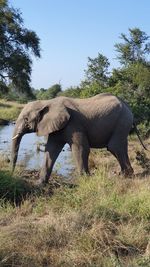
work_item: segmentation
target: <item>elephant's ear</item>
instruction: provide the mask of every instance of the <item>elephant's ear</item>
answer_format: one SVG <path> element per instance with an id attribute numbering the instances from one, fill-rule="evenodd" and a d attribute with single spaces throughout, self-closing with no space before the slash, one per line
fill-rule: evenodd
<path id="1" fill-rule="evenodd" d="M 70 114 L 69 114 L 67 109 L 64 105 L 60 104 L 60 105 L 55 104 L 57 105 L 52 105 L 46 106 L 40 110 L 38 115 L 37 130 L 37 135 L 40 136 L 44 136 L 59 130 L 63 129 L 68 122 L 70 118 Z"/>

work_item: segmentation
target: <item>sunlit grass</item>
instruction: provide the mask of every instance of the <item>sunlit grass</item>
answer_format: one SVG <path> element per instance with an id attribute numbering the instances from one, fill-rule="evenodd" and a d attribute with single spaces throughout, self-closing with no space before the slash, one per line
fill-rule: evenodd
<path id="1" fill-rule="evenodd" d="M 19 104 L 15 102 L 11 102 L 2 100 L 0 100 L 0 119 L 9 120 L 7 121 L 12 121 L 16 120 L 23 106 L 24 105 Z"/>
<path id="2" fill-rule="evenodd" d="M 93 175 L 78 177 L 75 181 L 74 186 L 67 185 L 67 183 L 61 183 L 61 179 L 54 187 L 52 182 L 45 188 L 40 190 L 32 187 L 34 183 L 19 177 L 19 171 L 16 176 L 11 176 L 6 163 L 4 170 L 0 172 L 0 185 L 1 189 L 0 214 L 0 266 L 10 266 L 39 267 L 43 266 L 64 267 L 150 267 L 150 174 L 142 176 L 143 166 L 140 170 L 141 172 L 140 176 L 137 175 L 131 179 L 120 176 L 113 172 L 115 167 L 105 151 L 99 157 L 101 161 L 97 170 L 93 170 Z M 18 197 L 19 203 L 14 202 L 14 195 Z M 98 163 L 98 154 L 96 151 L 95 159 Z"/>

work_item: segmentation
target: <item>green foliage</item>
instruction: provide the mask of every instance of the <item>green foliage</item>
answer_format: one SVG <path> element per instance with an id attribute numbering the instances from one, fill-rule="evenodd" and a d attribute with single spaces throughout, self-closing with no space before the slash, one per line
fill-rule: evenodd
<path id="1" fill-rule="evenodd" d="M 100 93 L 107 93 L 109 92 L 121 98 L 128 103 L 131 108 L 133 112 L 136 123 L 142 125 L 140 126 L 144 136 L 147 137 L 150 132 L 150 64 L 148 58 L 150 51 L 150 43 L 148 42 L 149 38 L 146 33 L 137 28 L 132 28 L 134 29 L 129 29 L 129 38 L 125 34 L 121 34 L 122 43 L 116 44 L 115 46 L 118 54 L 118 58 L 122 65 L 122 67 L 115 69 L 113 69 L 111 75 L 109 74 L 108 70 L 109 66 L 109 62 L 106 57 L 99 53 L 96 58 L 88 58 L 87 70 L 85 72 L 86 77 L 81 83 L 79 87 L 72 87 L 64 91 L 62 95 L 74 97 L 78 97 L 83 98 L 90 97 Z"/>
<path id="2" fill-rule="evenodd" d="M 96 83 L 100 86 L 106 87 L 105 86 L 107 85 L 108 77 L 108 68 L 110 64 L 107 58 L 103 55 L 99 53 L 97 57 L 93 59 L 89 57 L 88 58 L 87 70 L 85 70 L 85 73 L 86 77 L 84 82 L 83 80 L 83 84 L 91 84 Z"/>
<path id="3" fill-rule="evenodd" d="M 97 95 L 98 94 L 104 92 L 104 88 L 97 83 L 98 82 L 94 82 L 92 83 L 88 85 L 88 84 L 86 85 L 84 84 L 82 89 L 80 93 L 80 97 L 83 98 L 85 98 Z"/>
<path id="4" fill-rule="evenodd" d="M 59 94 L 61 93 L 61 85 L 59 84 L 54 84 L 54 85 L 47 89 L 41 88 L 41 89 L 36 91 L 36 98 L 40 100 L 44 100 L 54 98 Z"/>
<path id="5" fill-rule="evenodd" d="M 69 88 L 68 88 L 64 91 L 63 91 L 59 94 L 67 97 L 70 97 L 79 98 L 81 93 L 82 93 L 82 88 L 80 87 L 71 87 Z"/>
<path id="6" fill-rule="evenodd" d="M 28 101 L 35 100 L 35 96 L 31 94 L 29 95 L 28 95 L 25 93 L 21 93 L 10 91 L 9 90 L 7 94 L 2 94 L 1 92 L 0 97 L 3 99 L 7 101 L 15 101 L 21 104 L 24 104 L 28 102 Z"/>
<path id="7" fill-rule="evenodd" d="M 150 120 L 150 66 L 142 63 L 137 62 L 130 65 L 121 69 L 117 70 L 117 69 L 113 70 L 113 72 L 110 81 L 110 91 L 119 96 L 123 99 L 126 100 L 131 107 L 135 117 L 137 123 L 146 122 L 147 126 L 149 124 Z"/>
<path id="8" fill-rule="evenodd" d="M 7 201 L 11 202 L 15 204 L 17 204 L 23 200 L 28 193 L 29 195 L 30 189 L 29 185 L 22 180 L 23 179 L 16 178 L 12 176 L 11 175 L 8 171 L 0 171 L 0 199 L 4 201 L 3 202 Z"/>
<path id="9" fill-rule="evenodd" d="M 150 169 L 150 159 L 147 157 L 145 152 L 144 151 L 140 152 L 142 151 L 137 151 L 136 154 L 136 158 L 140 166 L 144 169 L 146 173 L 148 173 Z"/>
<path id="10" fill-rule="evenodd" d="M 118 58 L 123 67 L 118 69 L 114 69 L 111 76 L 109 81 L 110 91 L 119 96 L 123 99 L 128 102 L 134 114 L 135 120 L 138 123 L 143 123 L 142 131 L 145 136 L 148 136 L 150 131 L 150 66 L 148 58 L 150 51 L 150 43 L 148 42 L 149 38 L 146 33 L 137 28 L 129 29 L 129 38 L 125 34 L 121 34 L 121 38 L 123 41 L 123 43 L 116 44 L 115 46 L 119 54 Z"/>
<path id="11" fill-rule="evenodd" d="M 121 64 L 125 65 L 130 64 L 136 62 L 143 62 L 147 61 L 146 57 L 150 52 L 150 42 L 148 42 L 149 37 L 146 33 L 142 31 L 138 28 L 132 28 L 134 29 L 129 29 L 129 37 L 122 33 L 120 38 L 123 40 L 123 43 L 119 43 L 115 45 L 116 50 L 118 54 L 119 54 L 117 58 L 118 58 Z"/>
<path id="12" fill-rule="evenodd" d="M 7 93 L 7 85 L 8 77 L 14 86 L 15 90 L 28 93 L 29 94 L 31 93 L 30 82 L 31 66 L 32 64 L 31 53 L 37 57 L 40 57 L 40 52 L 39 39 L 35 32 L 27 29 L 24 27 L 23 22 L 20 11 L 10 6 L 7 0 L 2 0 L 4 1 L 0 1 L 0 91 L 4 92 L 5 90 Z"/>
<path id="13" fill-rule="evenodd" d="M 137 267 L 149 267 L 150 265 L 150 257 L 145 257 L 147 256 L 140 258 L 137 262 L 138 266 L 137 264 Z"/>

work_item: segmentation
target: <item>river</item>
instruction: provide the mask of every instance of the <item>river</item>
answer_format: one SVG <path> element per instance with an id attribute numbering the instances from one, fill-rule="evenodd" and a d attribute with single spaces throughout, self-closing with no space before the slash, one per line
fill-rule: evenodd
<path id="1" fill-rule="evenodd" d="M 40 145 L 45 143 L 44 137 L 39 137 L 34 133 L 30 133 L 32 134 L 27 134 L 23 136 L 20 146 L 19 151 L 17 165 L 21 165 L 26 169 L 30 170 L 35 169 L 41 169 L 43 161 L 44 161 L 44 152 L 40 151 L 41 150 L 45 151 L 44 150 L 44 145 Z M 68 145 L 65 145 L 65 146 L 57 159 L 57 160 L 54 166 L 54 171 L 58 172 L 57 173 L 67 177 L 71 172 L 74 167 L 72 161 L 71 152 Z M 0 126 L 0 154 L 5 157 L 11 159 L 11 146 L 12 136 L 15 125 L 14 124 L 10 124 L 6 126 Z"/>

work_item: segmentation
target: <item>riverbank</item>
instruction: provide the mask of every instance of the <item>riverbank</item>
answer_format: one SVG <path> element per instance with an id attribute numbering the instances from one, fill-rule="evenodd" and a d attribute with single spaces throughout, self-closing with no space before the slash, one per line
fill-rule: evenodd
<path id="1" fill-rule="evenodd" d="M 130 150 L 129 152 L 132 164 L 135 170 L 135 176 L 131 179 L 118 176 L 119 169 L 115 158 L 106 151 L 92 151 L 90 161 L 90 169 L 93 174 L 89 177 L 77 177 L 72 184 L 67 182 L 53 174 L 50 184 L 43 189 L 39 189 L 34 186 L 35 182 L 38 177 L 38 172 L 28 173 L 18 168 L 12 178 L 9 171 L 9 163 L 1 159 L 0 168 L 0 186 L 1 190 L 0 213 L 0 266 L 22 266 L 27 267 L 31 266 L 36 267 L 46 266 L 61 267 L 126 267 L 150 267 L 150 161 L 148 152 L 142 151 L 138 141 L 134 140 L 130 142 Z M 146 144 L 149 144 L 150 140 L 146 140 Z"/>
<path id="2" fill-rule="evenodd" d="M 22 104 L 20 104 L 16 102 L 6 101 L 2 99 L 0 99 L 0 125 L 6 125 L 10 122 L 12 122 L 16 120 L 24 105 Z"/>

